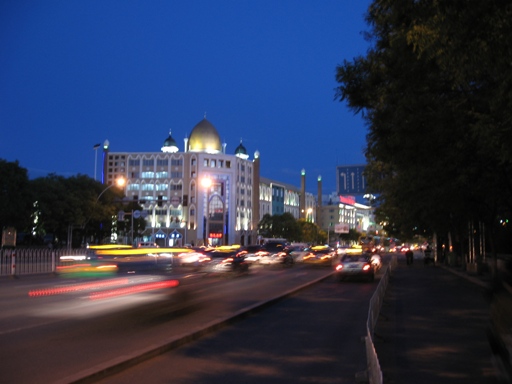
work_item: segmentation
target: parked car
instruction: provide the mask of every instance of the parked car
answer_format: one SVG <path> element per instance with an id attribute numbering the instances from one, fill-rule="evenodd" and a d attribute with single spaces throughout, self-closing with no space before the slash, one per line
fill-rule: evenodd
<path id="1" fill-rule="evenodd" d="M 347 254 L 342 256 L 339 262 L 335 266 L 335 275 L 336 279 L 340 281 L 349 278 L 365 278 L 370 281 L 374 281 L 375 270 L 371 262 L 371 258 L 368 254 L 364 254 L 356 255 Z"/>

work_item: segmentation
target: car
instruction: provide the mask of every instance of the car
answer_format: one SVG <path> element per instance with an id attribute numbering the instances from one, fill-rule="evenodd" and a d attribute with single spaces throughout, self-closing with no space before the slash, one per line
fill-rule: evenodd
<path id="1" fill-rule="evenodd" d="M 327 246 L 316 246 L 311 248 L 309 252 L 303 257 L 303 264 L 309 264 L 323 266 L 331 266 L 334 260 L 336 259 L 337 255 L 336 251 L 332 248 Z"/>
<path id="2" fill-rule="evenodd" d="M 290 267 L 294 265 L 295 261 L 289 250 L 284 249 L 284 250 L 277 252 L 271 253 L 273 252 L 262 252 L 259 262 L 260 265 L 269 266 L 281 266 Z"/>
<path id="3" fill-rule="evenodd" d="M 371 263 L 374 268 L 374 271 L 378 271 L 382 266 L 382 259 L 380 255 L 376 253 L 372 254 L 371 253 L 370 259 Z"/>
<path id="4" fill-rule="evenodd" d="M 140 242 L 137 244 L 137 248 L 159 248 L 159 246 L 154 242 Z"/>
<path id="5" fill-rule="evenodd" d="M 207 261 L 210 261 L 210 258 L 201 250 L 194 250 L 191 252 L 182 252 L 177 255 L 177 264 L 182 267 L 191 267 L 195 269 L 201 268 Z"/>
<path id="6" fill-rule="evenodd" d="M 289 253 L 293 258 L 295 262 L 302 262 L 305 255 L 309 253 L 310 249 L 308 246 L 304 245 L 297 245 L 291 244 L 293 245 L 287 246 L 284 250 L 284 251 Z"/>
<path id="7" fill-rule="evenodd" d="M 375 270 L 371 262 L 371 257 L 367 254 L 355 255 L 347 254 L 342 256 L 339 262 L 334 267 L 336 279 L 340 281 L 349 278 L 364 278 L 370 281 L 373 281 L 375 276 Z"/>
<path id="8" fill-rule="evenodd" d="M 203 271 L 209 274 L 222 274 L 239 275 L 248 273 L 250 264 L 246 261 L 244 256 L 239 254 L 239 249 L 228 250 L 212 249 L 214 250 L 204 252 L 210 258 L 203 263 Z"/>
<path id="9" fill-rule="evenodd" d="M 260 245 L 248 245 L 250 246 L 245 246 L 241 248 L 240 249 L 238 255 L 244 257 L 246 262 L 247 262 L 251 264 L 255 264 L 259 263 L 262 256 L 267 254 L 268 252 Z"/>

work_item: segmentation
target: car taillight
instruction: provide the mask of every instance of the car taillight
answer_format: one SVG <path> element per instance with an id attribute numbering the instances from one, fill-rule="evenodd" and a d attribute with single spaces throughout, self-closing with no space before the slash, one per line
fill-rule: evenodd
<path id="1" fill-rule="evenodd" d="M 371 267 L 371 265 L 369 264 L 365 264 L 363 267 L 363 271 L 366 271 L 370 269 Z"/>
<path id="2" fill-rule="evenodd" d="M 228 263 L 233 262 L 234 259 L 232 258 L 227 258 L 222 261 L 224 263 Z"/>
<path id="3" fill-rule="evenodd" d="M 343 269 L 343 265 L 340 264 L 336 266 L 336 271 L 339 271 Z"/>

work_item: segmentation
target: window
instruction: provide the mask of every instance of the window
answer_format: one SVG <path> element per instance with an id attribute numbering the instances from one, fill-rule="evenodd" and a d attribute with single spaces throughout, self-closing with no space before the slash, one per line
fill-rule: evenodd
<path id="1" fill-rule="evenodd" d="M 216 160 L 211 160 L 210 163 L 210 167 L 214 168 L 215 166 L 216 168 Z"/>
<path id="2" fill-rule="evenodd" d="M 168 159 L 157 159 L 157 166 L 167 166 L 168 164 Z"/>
<path id="3" fill-rule="evenodd" d="M 140 166 L 140 159 L 130 159 L 129 162 L 129 166 Z"/>
<path id="4" fill-rule="evenodd" d="M 183 162 L 182 163 L 182 159 L 172 159 L 171 161 L 171 165 L 174 166 L 182 166 Z"/>
<path id="5" fill-rule="evenodd" d="M 196 160 L 197 159 L 193 158 L 191 160 L 191 166 L 196 166 Z"/>
<path id="6" fill-rule="evenodd" d="M 227 169 L 231 168 L 231 161 L 226 161 L 226 168 L 229 168 Z"/>
<path id="7" fill-rule="evenodd" d="M 144 159 L 143 162 L 143 166 L 153 166 L 154 164 L 154 159 Z"/>
<path id="8" fill-rule="evenodd" d="M 209 163 L 209 159 L 204 159 L 203 164 L 203 166 L 207 167 Z"/>

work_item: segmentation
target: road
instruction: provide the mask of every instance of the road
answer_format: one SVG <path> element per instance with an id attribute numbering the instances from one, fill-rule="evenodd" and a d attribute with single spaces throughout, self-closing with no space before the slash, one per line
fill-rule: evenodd
<path id="1" fill-rule="evenodd" d="M 265 310 L 214 334 L 161 355 L 101 381 L 106 384 L 151 382 L 156 384 L 163 383 L 204 383 L 213 384 L 236 383 L 355 383 L 356 373 L 366 369 L 366 354 L 361 338 L 365 334 L 368 309 L 368 303 L 377 283 L 357 282 L 337 282 L 329 278 L 274 305 Z"/>
<path id="2" fill-rule="evenodd" d="M 154 307 L 158 312 L 142 310 L 138 307 L 124 311 L 112 310 L 106 313 L 91 311 L 89 306 L 85 317 L 83 302 L 71 301 L 65 308 L 60 305 L 61 297 L 41 298 L 28 297 L 27 292 L 43 287 L 68 285 L 70 281 L 62 281 L 55 277 L 33 277 L 14 280 L 4 279 L 0 281 L 0 305 L 4 309 L 0 315 L 0 382 L 5 383 L 68 383 L 158 347 L 167 340 L 179 339 L 188 333 L 199 330 L 206 325 L 221 321 L 244 309 L 273 298 L 329 275 L 329 270 L 298 265 L 292 268 L 271 270 L 256 269 L 250 275 L 233 279 L 219 278 L 205 278 L 196 286 L 195 293 L 200 298 L 193 310 L 161 314 L 161 306 Z M 376 284 L 335 285 L 327 280 L 305 296 L 295 296 L 239 323 L 252 325 L 253 329 L 264 329 L 266 335 L 272 335 L 273 329 L 276 340 L 283 334 L 279 327 L 282 323 L 294 325 L 314 324 L 313 328 L 298 337 L 302 344 L 290 343 L 290 348 L 304 351 L 306 359 L 314 359 L 318 355 L 316 339 L 311 337 L 316 328 L 324 330 L 331 329 L 330 337 L 323 337 L 330 342 L 337 339 L 338 349 L 331 349 L 332 359 L 345 357 L 351 353 L 340 346 L 355 345 L 351 350 L 360 346 L 363 354 L 363 345 L 359 343 L 359 338 L 363 333 L 363 323 L 360 330 L 347 325 L 351 336 L 349 345 L 337 330 L 344 327 L 342 322 L 333 328 L 332 319 L 356 319 L 356 323 L 364 322 L 368 307 L 368 301 Z M 318 309 L 311 312 L 321 302 L 328 311 L 329 316 L 319 315 Z M 231 343 L 247 337 L 228 337 Z M 231 332 L 236 331 L 237 324 L 222 331 Z M 354 368 L 363 369 L 350 364 L 352 377 Z M 307 340 L 315 340 L 309 346 Z M 259 336 L 255 340 L 265 341 Z M 334 295 L 325 297 L 326 292 Z M 326 305 L 332 301 L 333 307 Z M 250 336 L 258 333 L 250 331 Z M 210 362 L 212 358 L 204 357 Z"/>

